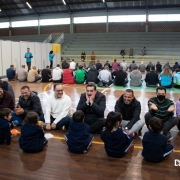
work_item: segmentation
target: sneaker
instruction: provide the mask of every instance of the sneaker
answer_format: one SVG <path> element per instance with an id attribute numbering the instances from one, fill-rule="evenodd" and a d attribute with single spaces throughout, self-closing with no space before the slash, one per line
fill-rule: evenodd
<path id="1" fill-rule="evenodd" d="M 48 140 L 46 139 L 43 144 L 45 146 L 46 144 L 47 146 Z"/>
<path id="2" fill-rule="evenodd" d="M 130 136 L 134 139 L 135 138 L 135 134 L 133 133 L 128 135 Z"/>
<path id="3" fill-rule="evenodd" d="M 173 139 L 173 138 L 170 132 L 169 131 L 166 135 L 167 139 L 167 141 L 169 141 Z"/>

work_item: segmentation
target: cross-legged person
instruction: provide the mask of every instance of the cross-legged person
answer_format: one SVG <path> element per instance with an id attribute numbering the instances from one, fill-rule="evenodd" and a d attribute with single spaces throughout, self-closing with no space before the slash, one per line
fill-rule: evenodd
<path id="1" fill-rule="evenodd" d="M 132 134 L 132 136 L 134 136 L 133 132 L 134 133 L 138 132 L 140 136 L 141 134 L 140 130 L 141 130 L 144 124 L 144 123 L 141 119 L 140 121 L 141 106 L 140 102 L 135 98 L 134 93 L 132 89 L 126 89 L 121 97 L 116 101 L 115 108 L 115 112 L 117 112 L 121 113 L 123 118 L 122 122 L 122 126 L 125 130 L 128 135 Z"/>
<path id="2" fill-rule="evenodd" d="M 70 121 L 71 109 L 71 100 L 69 96 L 65 94 L 64 89 L 62 84 L 54 84 L 54 94 L 48 98 L 47 103 L 45 114 L 45 118 L 46 128 L 47 130 L 64 128 L 64 125 L 67 129 Z"/>
<path id="3" fill-rule="evenodd" d="M 175 107 L 174 103 L 170 99 L 166 98 L 166 88 L 161 86 L 160 86 L 156 88 L 156 97 L 154 97 L 150 98 L 148 102 L 149 112 L 145 114 L 145 121 L 148 129 L 149 127 L 149 122 L 152 117 L 155 117 L 160 119 L 163 120 L 164 124 L 161 133 L 162 134 L 166 135 L 168 140 L 170 140 L 173 138 L 170 133 L 170 130 L 176 125 L 178 121 L 177 117 L 174 117 L 174 113 Z"/>
<path id="4" fill-rule="evenodd" d="M 104 113 L 106 106 L 106 100 L 105 95 L 100 92 L 97 91 L 95 83 L 90 82 L 86 87 L 86 92 L 82 94 L 81 94 L 79 102 L 77 108 L 77 110 L 82 110 L 84 113 L 85 117 L 84 121 L 90 126 L 90 133 L 93 133 L 100 132 L 105 124 Z"/>

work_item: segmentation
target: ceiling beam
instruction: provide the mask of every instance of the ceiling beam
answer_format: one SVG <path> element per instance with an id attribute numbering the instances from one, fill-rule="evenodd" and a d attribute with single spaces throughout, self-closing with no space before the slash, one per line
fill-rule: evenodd
<path id="1" fill-rule="evenodd" d="M 64 0 L 66 4 L 67 9 L 68 9 L 70 15 L 72 13 L 69 5 L 67 2 L 67 0 Z"/>

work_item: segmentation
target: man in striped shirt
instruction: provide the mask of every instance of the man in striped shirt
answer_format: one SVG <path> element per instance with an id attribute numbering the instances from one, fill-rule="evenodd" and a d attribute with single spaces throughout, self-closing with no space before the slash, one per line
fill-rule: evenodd
<path id="1" fill-rule="evenodd" d="M 156 88 L 156 97 L 150 98 L 148 102 L 149 112 L 145 114 L 145 121 L 148 128 L 149 130 L 149 120 L 153 117 L 155 117 L 160 119 L 163 121 L 164 125 L 161 131 L 161 134 L 163 134 L 168 137 L 167 138 L 169 141 L 173 138 L 170 133 L 170 131 L 177 123 L 177 117 L 174 117 L 174 113 L 175 107 L 174 102 L 164 96 L 166 96 L 166 88 L 161 86 L 160 86 Z"/>

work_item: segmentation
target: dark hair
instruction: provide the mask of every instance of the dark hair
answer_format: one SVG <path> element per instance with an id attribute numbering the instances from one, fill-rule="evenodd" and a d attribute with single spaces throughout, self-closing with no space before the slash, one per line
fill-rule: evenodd
<path id="1" fill-rule="evenodd" d="M 55 83 L 53 86 L 53 90 L 57 89 L 56 88 L 56 86 L 60 85 L 63 86 L 63 84 L 59 83 Z"/>
<path id="2" fill-rule="evenodd" d="M 60 67 L 60 64 L 57 64 L 56 67 Z"/>
<path id="3" fill-rule="evenodd" d="M 159 90 L 164 90 L 166 94 L 166 88 L 162 86 L 158 86 L 156 89 L 156 94 L 158 91 Z"/>
<path id="4" fill-rule="evenodd" d="M 10 67 L 14 67 L 14 65 L 10 65 Z"/>
<path id="5" fill-rule="evenodd" d="M 176 67 L 175 72 L 179 72 L 180 70 L 178 67 L 177 69 Z"/>
<path id="6" fill-rule="evenodd" d="M 87 87 L 94 87 L 94 90 L 96 90 L 96 84 L 93 82 L 88 82 L 87 86 L 86 87 L 87 90 Z"/>
<path id="7" fill-rule="evenodd" d="M 164 124 L 162 120 L 158 118 L 154 117 L 152 118 L 151 118 L 149 122 L 149 126 L 151 127 L 152 131 L 157 133 L 160 132 L 163 127 Z"/>
<path id="8" fill-rule="evenodd" d="M 176 66 L 178 63 L 179 62 L 175 62 Z"/>
<path id="9" fill-rule="evenodd" d="M 111 111 L 111 112 L 108 113 L 107 118 L 105 124 L 105 131 L 104 131 L 106 135 L 110 132 L 111 132 L 114 126 L 116 126 L 117 122 L 121 122 L 122 121 L 122 117 L 121 113 Z"/>
<path id="10" fill-rule="evenodd" d="M 24 120 L 24 124 L 37 124 L 38 122 L 38 114 L 35 112 L 28 112 Z"/>
<path id="11" fill-rule="evenodd" d="M 151 66 L 150 69 L 154 71 L 155 70 L 155 66 Z"/>
<path id="12" fill-rule="evenodd" d="M 84 67 L 81 65 L 80 64 L 79 69 L 82 69 Z"/>
<path id="13" fill-rule="evenodd" d="M 134 91 L 131 89 L 127 89 L 124 91 L 130 93 L 131 92 L 134 97 Z"/>
<path id="14" fill-rule="evenodd" d="M 0 110 L 0 118 L 4 118 L 6 115 L 6 117 L 10 115 L 8 114 L 11 114 L 11 110 L 8 108 L 3 108 L 1 109 Z"/>
<path id="15" fill-rule="evenodd" d="M 46 68 L 49 68 L 51 66 L 46 66 Z"/>
<path id="16" fill-rule="evenodd" d="M 52 49 L 49 54 L 52 54 L 53 53 Z"/>
<path id="17" fill-rule="evenodd" d="M 30 90 L 29 86 L 25 86 L 21 87 L 21 91 L 22 90 L 27 88 L 30 92 Z"/>
<path id="18" fill-rule="evenodd" d="M 114 62 L 116 62 L 116 59 L 114 59 Z"/>
<path id="19" fill-rule="evenodd" d="M 132 62 L 133 63 L 135 63 L 134 59 Z"/>
<path id="20" fill-rule="evenodd" d="M 135 71 L 137 68 L 138 70 L 138 66 L 134 66 Z"/>
<path id="21" fill-rule="evenodd" d="M 83 111 L 79 110 L 77 110 L 73 115 L 72 117 L 74 122 L 82 122 L 84 118 L 84 114 Z"/>

